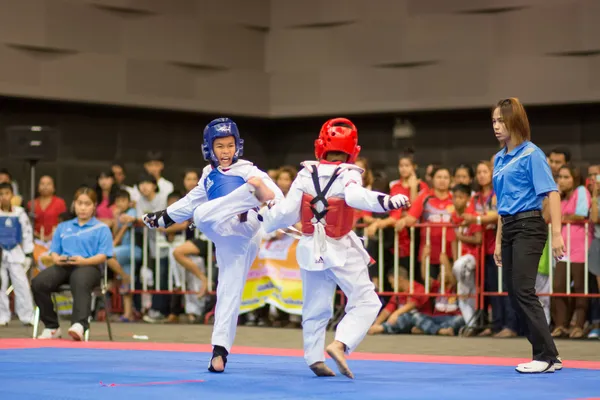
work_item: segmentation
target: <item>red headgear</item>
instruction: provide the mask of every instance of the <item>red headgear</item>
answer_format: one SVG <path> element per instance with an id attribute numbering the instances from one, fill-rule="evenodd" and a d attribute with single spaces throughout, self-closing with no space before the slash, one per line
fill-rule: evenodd
<path id="1" fill-rule="evenodd" d="M 353 123 L 349 120 L 344 118 L 335 118 L 328 121 L 322 126 L 319 137 L 315 142 L 315 155 L 318 160 L 323 159 L 328 152 L 337 151 L 347 154 L 349 156 L 347 162 L 354 163 L 359 153 L 361 148 L 358 144 L 358 134 L 357 129 Z"/>

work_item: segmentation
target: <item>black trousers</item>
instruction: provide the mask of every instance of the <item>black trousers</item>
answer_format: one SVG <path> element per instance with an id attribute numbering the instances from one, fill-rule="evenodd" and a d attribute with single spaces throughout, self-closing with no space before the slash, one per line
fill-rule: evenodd
<path id="1" fill-rule="evenodd" d="M 101 279 L 101 272 L 99 266 L 52 266 L 38 274 L 32 281 L 31 287 L 35 303 L 40 308 L 40 318 L 47 329 L 57 329 L 59 326 L 59 320 L 53 304 L 51 295 L 58 290 L 59 286 L 66 284 L 70 285 L 73 298 L 73 307 L 71 319 L 71 324 L 80 323 L 86 331 L 89 326 L 88 320 L 91 313 L 91 296 L 92 290 L 100 285 Z"/>
<path id="2" fill-rule="evenodd" d="M 520 324 L 526 328 L 526 336 L 532 346 L 533 354 L 533 360 L 552 362 L 556 360 L 558 352 L 550 333 L 542 306 L 536 294 L 535 285 L 539 262 L 547 239 L 547 227 L 542 217 L 533 217 L 521 219 L 502 226 L 502 263 L 504 283 Z"/>

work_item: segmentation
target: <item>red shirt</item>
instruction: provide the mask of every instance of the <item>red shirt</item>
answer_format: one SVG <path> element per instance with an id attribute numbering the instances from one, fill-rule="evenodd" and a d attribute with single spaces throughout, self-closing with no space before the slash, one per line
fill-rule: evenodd
<path id="1" fill-rule="evenodd" d="M 357 224 L 360 219 L 366 216 L 371 216 L 372 214 L 372 212 L 368 211 L 355 209 L 354 216 L 354 220 L 353 225 L 355 228 Z"/>
<path id="2" fill-rule="evenodd" d="M 435 196 L 434 191 L 430 190 L 419 195 L 407 213 L 422 223 L 438 224 L 443 223 L 447 224 L 451 222 L 451 216 L 454 209 L 451 192 L 446 198 L 442 199 Z M 442 249 L 442 228 L 430 227 L 430 234 L 431 252 L 430 259 L 430 263 L 435 265 L 440 263 L 439 256 Z M 446 253 L 450 255 L 451 243 L 454 238 L 454 231 L 450 228 L 446 228 Z M 426 240 L 427 228 L 420 228 L 421 237 L 419 259 L 421 259 L 424 246 L 426 245 Z"/>
<path id="3" fill-rule="evenodd" d="M 485 198 L 481 192 L 476 193 L 470 201 L 466 211 L 469 214 L 482 216 L 486 214 L 490 211 L 496 211 L 497 207 L 495 203 L 496 199 L 496 194 L 492 191 Z M 497 224 L 494 223 L 485 225 L 485 229 L 483 239 L 483 244 L 485 247 L 485 255 L 493 255 L 495 250 Z"/>
<path id="4" fill-rule="evenodd" d="M 404 229 L 398 233 L 399 251 L 399 257 L 410 257 L 410 237 L 408 229 Z M 390 187 L 390 196 L 401 194 L 410 198 L 410 187 L 406 186 L 403 186 L 400 180 Z M 397 220 L 401 219 L 407 212 L 401 209 L 397 210 L 393 210 L 389 213 L 391 217 Z M 428 185 L 424 182 L 419 182 L 418 190 L 419 194 L 430 191 Z"/>
<path id="5" fill-rule="evenodd" d="M 417 296 L 413 297 L 408 294 L 400 294 L 392 296 L 385 308 L 388 312 L 392 313 L 402 306 L 408 303 L 409 301 L 415 304 L 418 312 L 429 315 L 432 313 L 431 306 L 430 297 L 426 296 Z M 425 293 L 425 287 L 421 284 L 415 281 L 414 284 L 414 293 L 417 294 Z"/>
<path id="6" fill-rule="evenodd" d="M 49 239 L 53 233 L 53 229 L 58 225 L 60 214 L 66 212 L 67 208 L 64 200 L 54 195 L 46 208 L 42 209 L 40 205 L 40 199 L 36 198 L 34 201 L 35 206 L 34 213 L 35 211 L 34 231 L 36 235 L 40 235 L 42 226 L 44 231 L 44 237 Z M 28 208 L 31 208 L 31 200 L 28 204 Z"/>
<path id="7" fill-rule="evenodd" d="M 461 313 L 458 304 L 458 297 L 452 296 L 446 297 L 436 297 L 433 312 L 433 316 L 454 315 L 460 315 Z M 437 280 L 432 280 L 430 287 L 431 292 L 442 293 L 441 288 L 441 282 Z M 447 286 L 444 288 L 445 294 L 456 294 L 456 288 Z"/>
<path id="8" fill-rule="evenodd" d="M 474 256 L 477 262 L 480 258 L 480 250 L 477 245 L 465 243 L 463 242 L 461 245 L 461 253 L 459 256 L 470 254 Z M 461 234 L 467 237 L 474 237 L 476 233 L 482 231 L 482 227 L 477 224 L 471 224 L 467 226 L 460 226 L 456 229 L 460 231 Z M 455 210 L 452 214 L 452 223 L 458 225 L 462 224 L 464 220 L 464 216 L 458 216 Z"/>

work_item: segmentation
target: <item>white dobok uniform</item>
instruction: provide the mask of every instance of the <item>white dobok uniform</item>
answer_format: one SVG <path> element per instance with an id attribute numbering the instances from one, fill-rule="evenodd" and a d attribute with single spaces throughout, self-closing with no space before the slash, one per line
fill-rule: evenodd
<path id="1" fill-rule="evenodd" d="M 263 231 L 258 217 L 258 208 L 262 205 L 254 195 L 254 187 L 246 182 L 251 177 L 259 177 L 275 194 L 276 199 L 281 200 L 285 196 L 268 175 L 246 160 L 239 160 L 227 168 L 206 166 L 197 186 L 184 197 L 167 208 L 167 213 L 174 222 L 180 223 L 193 217 L 194 224 L 216 247 L 216 256 L 218 268 L 217 300 L 212 341 L 213 346 L 222 346 L 229 352 L 234 341 L 242 294 L 249 269 L 257 255 Z"/>
<path id="2" fill-rule="evenodd" d="M 333 306 L 336 284 L 340 287 L 347 297 L 346 314 L 337 327 L 335 339 L 346 345 L 346 354 L 350 354 L 363 339 L 382 306 L 369 275 L 367 267 L 371 259 L 362 242 L 352 230 L 354 209 L 381 212 L 387 211 L 381 201 L 383 194 L 362 188 L 361 169 L 353 164 L 337 164 L 307 161 L 302 164 L 305 168 L 299 172 L 284 200 L 262 214 L 264 228 L 267 233 L 296 224 L 301 220 L 303 234 L 297 247 L 297 260 L 301 269 L 303 285 L 303 301 L 302 318 L 305 359 L 308 365 L 324 361 L 326 327 L 333 314 Z M 327 215 L 319 220 L 311 208 L 310 201 L 318 197 L 325 189 L 339 167 L 339 173 L 323 197 L 329 202 Z M 314 203 L 315 212 L 320 213 L 325 209 L 320 200 Z M 315 188 L 313 173 L 317 170 L 319 189 Z"/>
<path id="3" fill-rule="evenodd" d="M 27 259 L 25 255 L 32 253 L 34 248 L 33 237 L 33 230 L 25 210 L 21 207 L 13 206 L 11 212 L 0 211 L 0 246 L 1 250 L 0 279 L 0 325 L 8 323 L 11 317 L 7 293 L 9 277 L 15 292 L 15 311 L 21 322 L 25 324 L 30 324 L 33 316 L 33 300 L 25 268 L 30 266 L 25 263 L 31 263 L 31 259 Z"/>

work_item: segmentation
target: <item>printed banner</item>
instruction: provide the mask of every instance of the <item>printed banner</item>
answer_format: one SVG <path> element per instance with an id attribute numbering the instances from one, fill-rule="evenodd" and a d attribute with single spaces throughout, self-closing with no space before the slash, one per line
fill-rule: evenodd
<path id="1" fill-rule="evenodd" d="M 259 253 L 249 272 L 242 297 L 240 313 L 245 313 L 258 309 L 266 304 L 270 304 L 287 313 L 301 316 L 302 306 L 302 286 L 300 272 L 296 259 L 296 247 L 299 240 L 286 235 L 281 240 L 262 241 Z"/>

